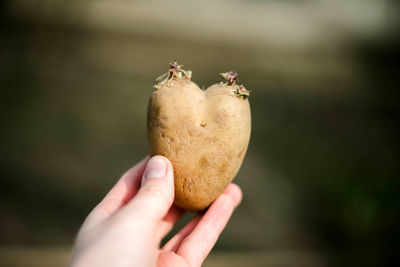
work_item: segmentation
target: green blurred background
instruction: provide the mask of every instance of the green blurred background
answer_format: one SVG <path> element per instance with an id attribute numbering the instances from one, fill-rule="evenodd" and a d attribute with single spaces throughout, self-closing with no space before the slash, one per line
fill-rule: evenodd
<path id="1" fill-rule="evenodd" d="M 253 92 L 250 98 L 253 124 L 250 147 L 236 181 L 244 190 L 244 199 L 204 266 L 396 266 L 400 252 L 399 112 L 400 88 L 400 6 L 398 2 L 387 0 L 318 0 L 144 1 L 10 0 L 1 2 L 0 77 L 2 130 L 0 134 L 1 155 L 0 206 L 0 266 L 61 266 L 67 262 L 74 237 L 86 215 L 125 171 L 148 153 L 146 134 L 146 109 L 154 78 L 167 71 L 169 61 L 175 58 L 193 72 L 193 81 L 206 87 L 220 80 L 217 73 L 230 70 L 239 72 L 241 81 Z"/>

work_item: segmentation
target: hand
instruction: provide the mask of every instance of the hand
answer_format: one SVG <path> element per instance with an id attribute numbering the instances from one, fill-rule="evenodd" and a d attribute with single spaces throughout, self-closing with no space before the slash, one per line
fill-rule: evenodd
<path id="1" fill-rule="evenodd" d="M 173 267 L 190 266 L 200 266 L 216 242 L 220 234 L 226 225 L 235 207 L 240 203 L 242 196 L 240 188 L 236 185 L 230 184 L 223 193 L 208 209 L 205 214 L 199 214 L 193 219 L 161 248 L 159 248 L 162 239 L 172 228 L 184 211 L 176 206 L 172 205 L 174 197 L 174 190 L 173 167 L 167 158 L 160 156 L 156 156 L 150 159 L 146 158 L 126 172 L 112 189 L 87 217 L 79 232 L 70 266 L 76 267 L 81 266 L 88 267 L 111 266 L 115 267 L 134 266 L 169 266 Z"/>

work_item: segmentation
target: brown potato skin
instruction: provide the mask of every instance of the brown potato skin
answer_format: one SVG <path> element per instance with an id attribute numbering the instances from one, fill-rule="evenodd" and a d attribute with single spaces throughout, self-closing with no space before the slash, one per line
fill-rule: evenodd
<path id="1" fill-rule="evenodd" d="M 173 85 L 160 87 L 153 92 L 148 106 L 147 129 L 151 156 L 162 155 L 168 158 L 174 167 L 175 191 L 175 204 L 189 211 L 198 211 L 207 208 L 224 190 L 237 174 L 246 152 L 249 141 L 251 128 L 251 119 L 250 108 L 248 100 L 234 95 L 231 91 L 233 87 L 214 84 L 206 90 L 202 90 L 193 82 L 186 80 L 174 80 Z"/>

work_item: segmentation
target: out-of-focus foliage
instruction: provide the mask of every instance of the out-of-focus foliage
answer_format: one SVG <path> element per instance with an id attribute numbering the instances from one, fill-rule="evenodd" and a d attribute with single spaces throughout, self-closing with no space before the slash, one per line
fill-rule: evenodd
<path id="1" fill-rule="evenodd" d="M 395 263 L 400 241 L 399 152 L 400 47 L 398 5 L 395 1 L 318 0 L 288 1 L 69 1 L 17 1 L 2 2 L 0 54 L 1 120 L 0 241 L 1 245 L 70 245 L 78 228 L 87 214 L 126 169 L 147 154 L 145 123 L 147 102 L 151 93 L 154 78 L 166 71 L 168 62 L 175 58 L 193 72 L 193 80 L 201 86 L 219 82 L 218 73 L 231 70 L 239 72 L 241 81 L 253 92 L 250 98 L 253 120 L 253 131 L 248 153 L 236 181 L 244 189 L 244 199 L 217 245 L 219 250 L 308 250 L 319 251 L 331 264 L 372 265 Z"/>

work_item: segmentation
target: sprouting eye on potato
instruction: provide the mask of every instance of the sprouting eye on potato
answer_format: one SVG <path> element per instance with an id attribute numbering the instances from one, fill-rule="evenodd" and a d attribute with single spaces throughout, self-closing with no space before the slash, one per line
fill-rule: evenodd
<path id="1" fill-rule="evenodd" d="M 237 174 L 246 152 L 249 141 L 251 128 L 251 117 L 248 99 L 249 91 L 242 85 L 237 85 L 237 72 L 220 73 L 226 82 L 212 85 L 205 90 L 200 89 L 196 84 L 191 81 L 191 71 L 185 71 L 177 62 L 173 60 L 167 73 L 156 79 L 156 84 L 148 106 L 147 129 L 151 156 L 162 155 L 168 158 L 174 167 L 175 191 L 175 204 L 189 211 L 198 211 L 207 208 L 224 190 Z"/>

